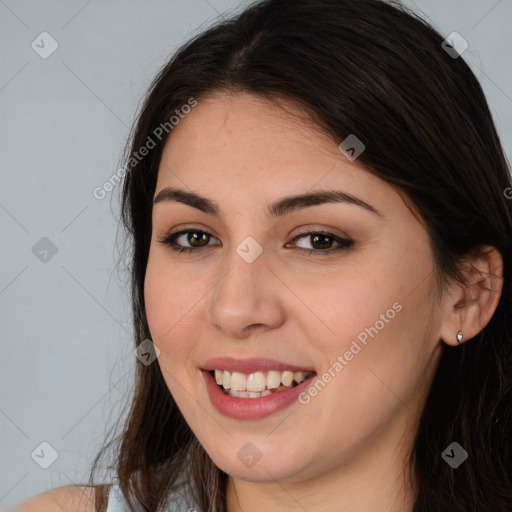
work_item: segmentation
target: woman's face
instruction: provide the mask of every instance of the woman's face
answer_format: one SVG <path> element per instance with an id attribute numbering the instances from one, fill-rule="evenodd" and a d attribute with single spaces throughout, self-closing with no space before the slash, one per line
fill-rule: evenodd
<path id="1" fill-rule="evenodd" d="M 159 169 L 155 197 L 168 187 L 184 192 L 154 203 L 152 237 L 145 281 L 145 303 L 152 340 L 160 350 L 158 362 L 169 389 L 191 429 L 217 465 L 233 477 L 253 481 L 300 481 L 375 458 L 374 472 L 378 475 L 380 461 L 406 456 L 411 438 L 439 358 L 442 315 L 433 298 L 435 294 L 432 253 L 427 234 L 395 189 L 345 156 L 333 141 L 307 123 L 264 100 L 245 93 L 232 95 L 220 94 L 199 100 L 197 106 L 175 126 L 166 144 Z M 271 214 L 267 211 L 274 202 L 320 191 L 334 191 L 356 199 L 331 202 L 291 201 Z M 316 372 L 295 391 L 276 391 L 274 386 L 290 384 L 288 368 Z M 220 389 L 231 382 L 233 387 L 272 388 L 264 396 L 252 398 L 231 397 Z M 198 201 L 186 205 L 186 194 L 196 194 L 216 204 L 219 214 L 202 210 Z M 176 252 L 160 239 L 185 230 L 190 232 L 174 237 L 175 247 L 196 248 L 196 252 Z M 204 369 L 212 369 L 208 361 L 219 356 L 234 359 L 213 364 L 222 380 L 220 387 Z M 354 134 L 364 143 L 364 132 Z M 261 357 L 274 362 L 247 360 Z"/>

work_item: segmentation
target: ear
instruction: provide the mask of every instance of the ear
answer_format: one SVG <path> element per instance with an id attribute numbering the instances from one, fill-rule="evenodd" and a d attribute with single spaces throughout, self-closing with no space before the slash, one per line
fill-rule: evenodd
<path id="1" fill-rule="evenodd" d="M 450 284 L 445 294 L 445 314 L 441 329 L 441 338 L 449 345 L 458 346 L 457 334 L 461 331 L 463 336 L 462 343 L 474 337 L 485 327 L 492 317 L 497 307 L 502 292 L 503 282 L 503 259 L 500 253 L 495 247 L 488 245 L 482 245 L 476 247 L 467 257 L 463 276 L 465 282 L 464 286 L 459 283 Z"/>

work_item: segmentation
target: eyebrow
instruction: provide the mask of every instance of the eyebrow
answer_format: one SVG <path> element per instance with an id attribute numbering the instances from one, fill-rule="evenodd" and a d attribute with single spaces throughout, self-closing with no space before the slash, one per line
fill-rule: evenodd
<path id="1" fill-rule="evenodd" d="M 297 210 L 326 203 L 344 203 L 358 206 L 379 216 L 384 217 L 376 208 L 364 201 L 346 192 L 334 190 L 321 190 L 315 192 L 285 197 L 270 204 L 265 210 L 265 214 L 270 217 L 279 217 Z M 220 206 L 213 200 L 202 196 L 197 193 L 174 188 L 167 187 L 160 190 L 153 200 L 153 204 L 168 202 L 176 202 L 184 204 L 200 210 L 207 214 L 221 218 L 222 214 Z"/>

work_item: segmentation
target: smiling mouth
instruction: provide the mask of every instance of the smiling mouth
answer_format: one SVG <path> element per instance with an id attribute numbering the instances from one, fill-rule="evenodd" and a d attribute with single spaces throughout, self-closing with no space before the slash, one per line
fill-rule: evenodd
<path id="1" fill-rule="evenodd" d="M 258 398 L 270 395 L 276 392 L 282 392 L 293 388 L 317 373 L 312 371 L 308 372 L 297 371 L 299 372 L 273 370 L 265 372 L 258 372 L 247 374 L 217 369 L 209 372 L 217 384 L 225 394 L 238 398 Z"/>

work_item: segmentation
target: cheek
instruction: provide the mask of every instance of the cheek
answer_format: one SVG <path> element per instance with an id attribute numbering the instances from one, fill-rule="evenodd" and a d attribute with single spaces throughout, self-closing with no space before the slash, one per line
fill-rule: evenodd
<path id="1" fill-rule="evenodd" d="M 397 396 L 406 399 L 415 393 L 425 378 L 425 372 L 430 365 L 435 344 L 430 333 L 431 323 L 431 309 L 430 298 L 434 292 L 433 279 L 428 277 L 429 262 L 425 254 L 401 260 L 390 254 L 388 259 L 382 258 L 360 269 L 353 268 L 340 273 L 328 282 L 319 286 L 305 283 L 294 292 L 308 304 L 308 312 L 295 316 L 301 321 L 301 330 L 321 355 L 322 380 L 326 386 L 318 385 L 328 402 L 340 404 L 340 411 L 359 411 L 363 405 L 376 412 L 397 403 Z"/>
<path id="2" fill-rule="evenodd" d="M 151 333 L 155 341 L 174 338 L 175 333 L 180 329 L 182 324 L 187 322 L 187 317 L 193 315 L 194 311 L 193 306 L 199 300 L 200 292 L 199 287 L 200 283 L 174 268 L 173 266 L 163 261 L 160 256 L 156 255 L 149 258 L 146 272 L 144 286 L 144 295 L 146 314 Z"/>
<path id="3" fill-rule="evenodd" d="M 294 292 L 300 300 L 297 304 L 295 318 L 301 322 L 301 329 L 307 334 L 306 338 L 318 345 L 323 353 L 331 355 L 342 353 L 349 348 L 351 341 L 359 338 L 362 343 L 369 336 L 366 330 L 377 322 L 377 330 L 386 330 L 388 325 L 396 319 L 401 297 L 400 286 L 393 277 L 393 268 L 384 269 L 374 264 L 368 264 L 363 268 L 343 268 L 326 278 L 319 279 L 315 283 L 308 281 L 295 281 Z"/>
<path id="4" fill-rule="evenodd" d="M 179 273 L 171 273 L 169 269 L 162 265 L 155 259 L 149 259 L 146 273 L 144 287 L 144 292 L 146 315 L 152 340 L 159 349 L 160 353 L 158 360 L 163 376 L 173 396 L 179 392 L 179 382 L 185 382 L 187 378 L 187 363 L 190 359 L 190 354 L 194 347 L 187 335 L 190 337 L 190 329 L 194 329 L 191 323 L 194 310 L 192 305 L 198 301 L 194 299 L 193 283 L 188 286 L 184 283 L 177 282 L 176 278 Z"/>
<path id="5" fill-rule="evenodd" d="M 187 403 L 184 387 L 190 388 L 187 372 L 187 362 L 189 358 L 191 347 L 190 341 L 183 334 L 183 326 L 186 325 L 187 313 L 189 309 L 186 289 L 176 282 L 175 275 L 171 276 L 167 270 L 154 259 L 150 259 L 147 267 L 144 286 L 144 292 L 146 315 L 152 340 L 159 349 L 160 353 L 156 361 L 159 366 L 170 393 L 180 407 Z"/>

